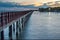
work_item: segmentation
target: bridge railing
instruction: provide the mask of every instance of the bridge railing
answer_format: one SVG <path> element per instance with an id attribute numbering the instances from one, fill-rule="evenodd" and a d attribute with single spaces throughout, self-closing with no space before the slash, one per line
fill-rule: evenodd
<path id="1" fill-rule="evenodd" d="M 23 11 L 11 12 L 0 13 L 0 29 L 1 29 L 6 25 L 14 20 L 15 20 L 21 17 L 22 16 L 27 14 L 33 10 L 28 10 L 30 11 Z M 26 18 L 27 18 L 27 17 L 26 16 Z"/>

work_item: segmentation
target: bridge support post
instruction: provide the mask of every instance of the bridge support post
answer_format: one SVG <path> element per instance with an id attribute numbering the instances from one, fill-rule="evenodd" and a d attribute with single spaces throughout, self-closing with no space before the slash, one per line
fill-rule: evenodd
<path id="1" fill-rule="evenodd" d="M 20 18 L 20 27 L 22 33 L 22 18 Z"/>
<path id="2" fill-rule="evenodd" d="M 24 22 L 23 18 L 21 19 L 22 25 L 22 30 L 24 28 L 24 24 L 23 20 Z"/>
<path id="3" fill-rule="evenodd" d="M 18 40 L 18 20 L 16 23 L 16 40 Z"/>
<path id="4" fill-rule="evenodd" d="M 4 33 L 4 40 L 7 39 L 9 39 L 9 26 L 3 29 Z"/>
<path id="5" fill-rule="evenodd" d="M 4 31 L 1 31 L 0 36 L 1 39 L 0 40 L 4 40 Z"/>
<path id="6" fill-rule="evenodd" d="M 15 39 L 16 39 L 16 27 L 15 29 L 16 26 L 15 21 L 12 25 L 12 38 Z"/>
<path id="7" fill-rule="evenodd" d="M 18 33 L 22 32 L 21 31 L 20 24 L 20 18 L 18 21 Z"/>
<path id="8" fill-rule="evenodd" d="M 11 24 L 13 25 L 12 30 L 13 28 L 13 32 L 15 32 L 15 23 Z"/>
<path id="9" fill-rule="evenodd" d="M 9 39 L 12 40 L 12 25 L 10 25 L 9 28 Z"/>
<path id="10" fill-rule="evenodd" d="M 20 32 L 22 30 L 21 25 L 21 19 L 19 19 L 20 29 L 19 27 Z"/>

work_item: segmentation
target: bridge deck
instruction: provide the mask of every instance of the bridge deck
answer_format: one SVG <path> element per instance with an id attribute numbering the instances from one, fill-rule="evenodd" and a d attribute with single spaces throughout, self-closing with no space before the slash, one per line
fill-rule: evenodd
<path id="1" fill-rule="evenodd" d="M 47 13 L 49 12 L 44 13 L 46 12 L 42 13 L 38 12 L 39 11 L 34 11 L 26 25 L 26 27 L 22 34 L 20 34 L 21 38 L 24 39 L 60 39 L 60 13 L 55 13 L 51 12 Z M 20 38 L 20 37 L 19 36 L 19 38 Z"/>

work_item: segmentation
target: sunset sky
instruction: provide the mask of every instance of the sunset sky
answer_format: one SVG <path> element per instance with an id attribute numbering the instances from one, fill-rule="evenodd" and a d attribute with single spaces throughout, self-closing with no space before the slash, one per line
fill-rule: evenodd
<path id="1" fill-rule="evenodd" d="M 49 2 L 60 1 L 58 0 L 0 0 L 0 1 L 7 2 L 13 2 L 20 3 L 22 5 L 27 5 L 34 4 L 36 6 L 42 5 L 44 3 Z"/>

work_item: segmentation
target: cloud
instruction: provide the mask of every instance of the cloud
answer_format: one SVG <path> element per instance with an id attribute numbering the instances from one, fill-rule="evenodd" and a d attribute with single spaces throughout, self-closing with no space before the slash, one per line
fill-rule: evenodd
<path id="1" fill-rule="evenodd" d="M 42 5 L 44 3 L 49 2 L 58 1 L 56 0 L 24 0 L 26 1 L 22 1 L 21 4 L 24 5 L 34 4 L 36 6 Z"/>
<path id="2" fill-rule="evenodd" d="M 0 0 L 0 1 L 7 2 L 13 2 L 20 3 L 22 5 L 27 5 L 34 4 L 36 6 L 42 5 L 44 3 L 49 2 L 58 1 L 60 0 Z"/>

